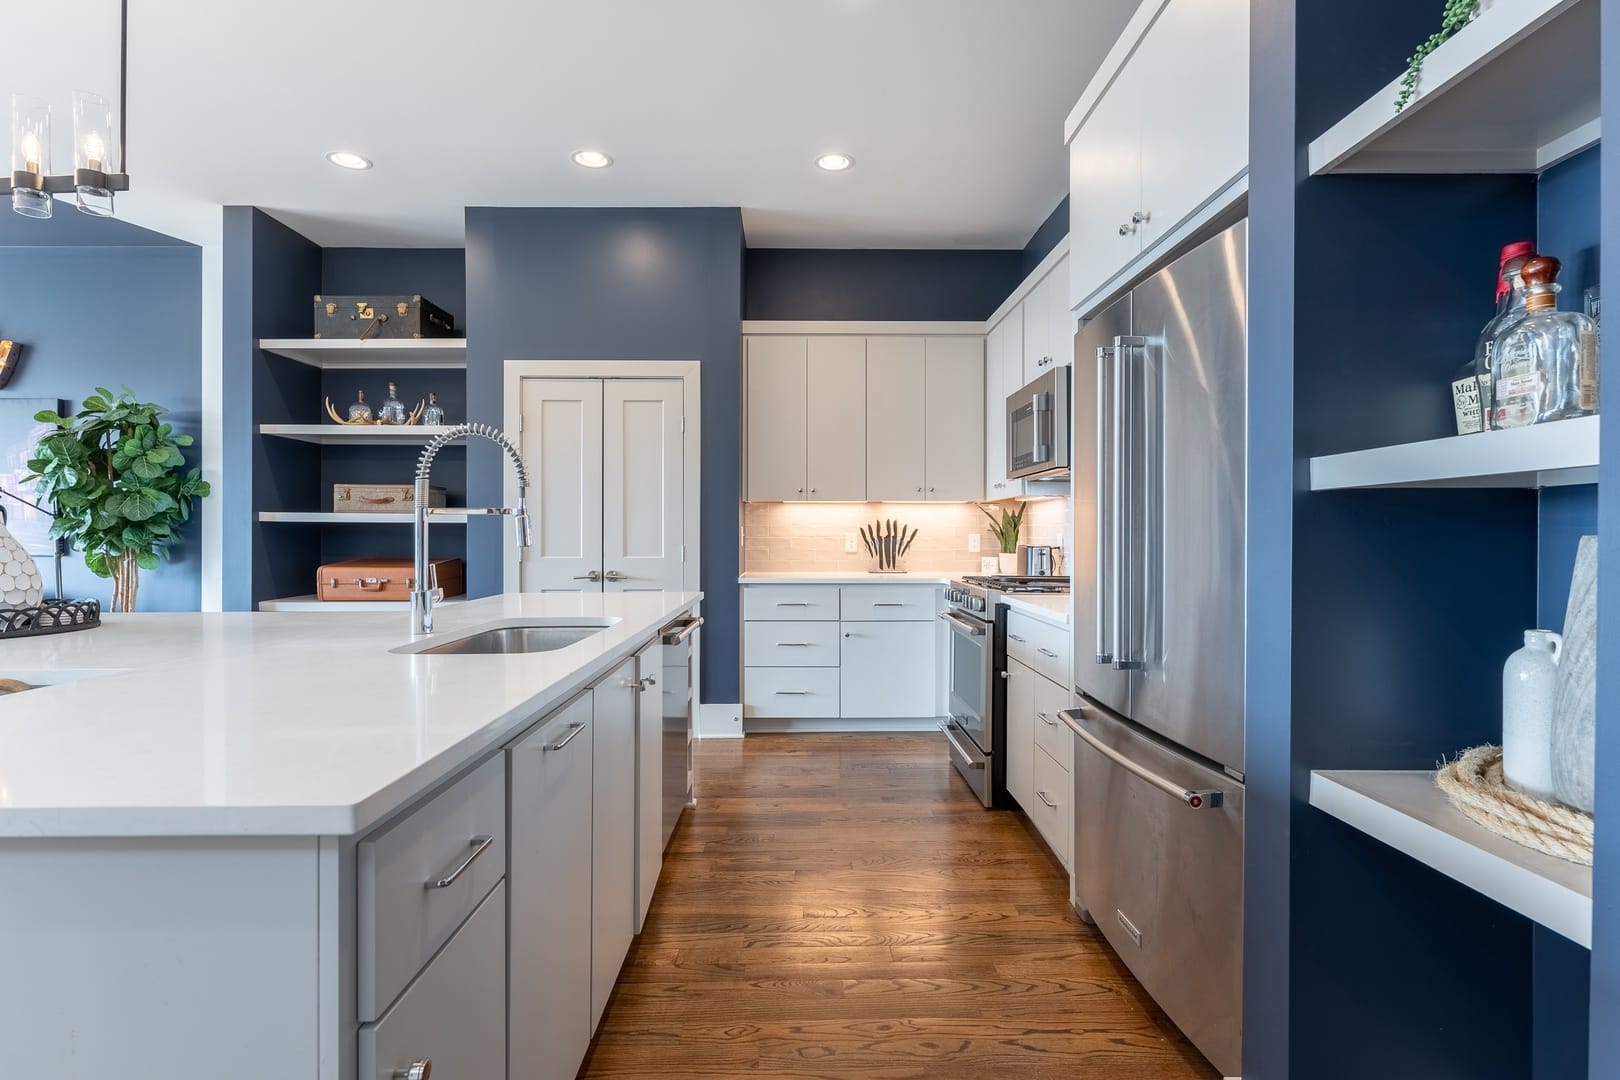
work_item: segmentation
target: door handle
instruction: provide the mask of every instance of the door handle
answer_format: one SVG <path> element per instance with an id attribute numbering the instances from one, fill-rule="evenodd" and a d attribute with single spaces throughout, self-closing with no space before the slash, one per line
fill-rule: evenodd
<path id="1" fill-rule="evenodd" d="M 586 723 L 570 723 L 570 729 L 567 735 L 555 743 L 546 744 L 542 746 L 542 752 L 548 752 L 559 751 L 565 748 L 586 728 Z"/>
<path id="2" fill-rule="evenodd" d="M 1044 723 L 1050 726 L 1058 726 L 1058 721 L 1054 719 L 1047 713 L 1037 713 L 1038 718 Z"/>
<path id="3" fill-rule="evenodd" d="M 1007 635 L 1008 639 L 1021 644 L 1026 643 L 1026 639 L 1009 631 Z"/>
<path id="4" fill-rule="evenodd" d="M 494 838 L 490 835 L 474 836 L 469 842 L 472 849 L 457 865 L 424 882 L 424 889 L 444 889 L 454 884 L 466 871 L 493 843 Z"/>
<path id="5" fill-rule="evenodd" d="M 969 768 L 975 770 L 982 770 L 986 767 L 984 762 L 976 759 L 964 749 L 953 733 L 948 723 L 941 720 L 938 725 L 948 742 L 967 763 Z"/>
<path id="6" fill-rule="evenodd" d="M 618 570 L 607 570 L 603 576 L 605 581 L 619 581 L 628 580 L 630 575 Z"/>
<path id="7" fill-rule="evenodd" d="M 1126 498 L 1129 493 L 1132 514 L 1139 489 L 1145 488 L 1145 478 L 1139 471 L 1135 452 L 1138 435 L 1134 412 L 1137 382 L 1130 377 L 1125 354 L 1148 345 L 1146 337 L 1122 336 L 1114 338 L 1114 411 L 1115 473 L 1113 497 L 1113 604 L 1112 667 L 1117 670 L 1138 670 L 1144 667 L 1140 649 L 1127 644 L 1127 631 L 1141 621 L 1145 627 L 1144 613 L 1138 609 L 1135 580 L 1139 571 L 1139 540 L 1126 520 Z"/>
<path id="8" fill-rule="evenodd" d="M 603 580 L 603 576 L 600 570 L 591 570 L 588 574 L 575 576 L 574 575 L 573 580 L 584 580 L 592 582 L 599 582 Z"/>
<path id="9" fill-rule="evenodd" d="M 952 624 L 953 629 L 973 637 L 982 637 L 986 634 L 984 627 L 955 616 L 952 612 L 941 612 L 938 617 Z"/>
<path id="10" fill-rule="evenodd" d="M 702 616 L 690 616 L 665 627 L 661 633 L 660 643 L 667 646 L 680 644 L 690 638 L 693 633 L 705 623 Z"/>
<path id="11" fill-rule="evenodd" d="M 1038 647 L 1037 652 L 1046 657 L 1055 659 L 1059 658 L 1059 654 L 1056 653 L 1043 647 Z"/>
<path id="12" fill-rule="evenodd" d="M 1058 804 L 1051 800 L 1044 791 L 1037 790 L 1037 795 L 1046 806 L 1052 809 L 1058 809 Z"/>
<path id="13" fill-rule="evenodd" d="M 1112 663 L 1112 651 L 1107 641 L 1106 594 L 1109 584 L 1108 570 L 1111 565 L 1110 541 L 1112 534 L 1108 516 L 1111 496 L 1111 472 L 1108 465 L 1112 444 L 1107 427 L 1109 390 L 1115 350 L 1100 346 L 1096 351 L 1096 402 L 1095 531 L 1094 626 L 1095 664 Z"/>
<path id="14" fill-rule="evenodd" d="M 1115 764 L 1160 790 L 1176 798 L 1193 810 L 1218 809 L 1223 806 L 1224 793 L 1217 789 L 1197 790 L 1185 788 L 1137 763 L 1104 743 L 1082 725 L 1080 721 L 1085 709 L 1064 710 L 1060 715 L 1067 726 L 1093 749 Z"/>

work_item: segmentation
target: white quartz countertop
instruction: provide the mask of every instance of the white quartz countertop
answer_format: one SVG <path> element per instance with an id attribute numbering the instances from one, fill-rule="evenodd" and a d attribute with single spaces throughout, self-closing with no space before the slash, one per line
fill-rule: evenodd
<path id="1" fill-rule="evenodd" d="M 937 571 L 907 571 L 896 573 L 875 573 L 860 571 L 801 571 L 797 572 L 750 572 L 739 575 L 738 581 L 742 584 L 882 584 L 907 583 L 943 585 L 960 578 L 967 572 Z"/>
<path id="2" fill-rule="evenodd" d="M 701 593 L 508 594 L 437 609 L 435 642 L 496 626 L 544 620 L 607 627 L 584 641 L 552 652 L 517 655 L 422 655 L 390 651 L 412 645 L 406 613 L 267 613 L 106 615 L 100 629 L 0 643 L 0 675 L 58 684 L 0 698 L 0 837 L 292 835 L 357 834 L 514 735 L 643 646 L 667 621 L 696 605 Z"/>
<path id="3" fill-rule="evenodd" d="M 1011 594 L 1002 596 L 1001 600 L 1009 609 L 1042 621 L 1067 628 L 1070 626 L 1070 608 L 1072 596 L 1065 594 L 1060 595 L 1044 594 Z"/>

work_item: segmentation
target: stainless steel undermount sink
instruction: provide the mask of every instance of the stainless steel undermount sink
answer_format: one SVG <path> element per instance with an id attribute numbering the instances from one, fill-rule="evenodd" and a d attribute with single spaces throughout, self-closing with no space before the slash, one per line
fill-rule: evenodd
<path id="1" fill-rule="evenodd" d="M 577 643 L 602 632 L 602 626 L 518 625 L 485 630 L 417 651 L 430 655 L 473 655 L 533 653 L 555 651 Z"/>

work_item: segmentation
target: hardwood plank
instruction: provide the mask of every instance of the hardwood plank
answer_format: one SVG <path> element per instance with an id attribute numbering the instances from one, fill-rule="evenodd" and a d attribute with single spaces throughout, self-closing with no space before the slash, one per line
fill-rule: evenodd
<path id="1" fill-rule="evenodd" d="M 592 1080 L 697 1080 L 745 1074 L 828 1080 L 968 1080 L 1072 1077 L 1117 1080 L 1206 1080 L 1217 1075 L 1155 1007 L 1097 932 L 1069 910 L 1067 878 L 1018 813 L 984 810 L 951 770 L 939 737 L 931 735 L 770 735 L 697 745 L 697 808 L 687 814 L 666 853 L 665 871 L 644 932 L 630 955 L 580 1076 Z"/>

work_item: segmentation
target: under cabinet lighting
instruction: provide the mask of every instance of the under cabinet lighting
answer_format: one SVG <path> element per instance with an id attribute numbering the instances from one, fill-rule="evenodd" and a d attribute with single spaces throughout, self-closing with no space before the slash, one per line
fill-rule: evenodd
<path id="1" fill-rule="evenodd" d="M 578 166 L 589 169 L 602 169 L 613 165 L 613 158 L 605 152 L 591 149 L 581 149 L 574 152 L 571 156 L 571 160 Z"/>
<path id="2" fill-rule="evenodd" d="M 815 162 L 818 167 L 828 172 L 840 172 L 848 170 L 854 165 L 855 161 L 850 155 L 839 152 L 828 152 L 817 157 Z"/>
<path id="3" fill-rule="evenodd" d="M 326 159 L 333 165 L 345 169 L 355 171 L 362 171 L 371 169 L 373 165 L 372 161 L 357 153 L 346 151 L 334 151 L 326 154 Z"/>

